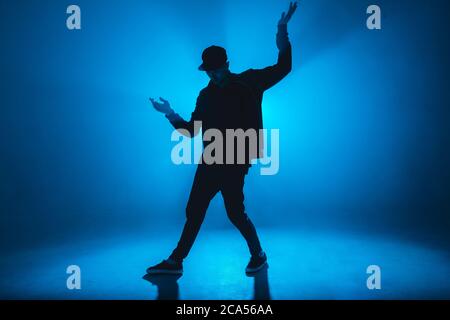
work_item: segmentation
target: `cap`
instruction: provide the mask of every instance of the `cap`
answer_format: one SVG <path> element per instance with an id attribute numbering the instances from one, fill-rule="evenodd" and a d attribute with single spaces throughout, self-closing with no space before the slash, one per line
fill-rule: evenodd
<path id="1" fill-rule="evenodd" d="M 225 49 L 221 47 L 213 45 L 205 49 L 202 54 L 202 58 L 203 62 L 199 67 L 198 69 L 202 71 L 209 71 L 214 70 L 220 68 L 225 65 L 228 59 L 227 54 Z"/>

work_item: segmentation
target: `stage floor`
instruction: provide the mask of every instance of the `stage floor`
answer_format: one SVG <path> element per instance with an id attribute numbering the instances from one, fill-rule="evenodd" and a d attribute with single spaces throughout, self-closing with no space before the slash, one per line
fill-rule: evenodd
<path id="1" fill-rule="evenodd" d="M 266 229 L 259 230 L 261 240 L 269 259 L 269 268 L 262 271 L 254 277 L 247 277 L 244 270 L 249 258 L 245 243 L 236 229 L 220 230 L 202 230 L 190 255 L 184 265 L 184 275 L 180 277 L 145 277 L 145 271 L 148 266 L 159 262 L 168 255 L 178 239 L 178 232 L 151 235 L 137 234 L 130 236 L 123 235 L 19 253 L 0 257 L 0 299 L 210 299 L 445 299 L 450 299 L 450 255 L 446 250 L 398 240 L 364 236 L 350 233 L 316 232 L 296 230 Z M 66 268 L 70 265 L 78 265 L 81 269 L 81 290 L 68 290 L 66 286 Z M 369 290 L 366 285 L 367 276 L 366 269 L 369 265 L 378 265 L 381 269 L 381 290 Z"/>

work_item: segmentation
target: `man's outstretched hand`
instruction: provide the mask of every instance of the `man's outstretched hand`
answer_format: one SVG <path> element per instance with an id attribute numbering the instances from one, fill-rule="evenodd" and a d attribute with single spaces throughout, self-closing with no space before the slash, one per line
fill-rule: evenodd
<path id="1" fill-rule="evenodd" d="M 162 103 L 155 100 L 156 99 L 150 98 L 149 99 L 153 106 L 156 110 L 167 115 L 173 113 L 173 111 L 171 107 L 170 106 L 169 102 L 161 97 L 159 98 L 162 102 Z"/>
<path id="2" fill-rule="evenodd" d="M 278 25 L 287 25 L 297 8 L 297 2 L 290 2 L 289 9 L 287 13 L 285 12 L 283 12 L 280 19 L 278 23 Z"/>

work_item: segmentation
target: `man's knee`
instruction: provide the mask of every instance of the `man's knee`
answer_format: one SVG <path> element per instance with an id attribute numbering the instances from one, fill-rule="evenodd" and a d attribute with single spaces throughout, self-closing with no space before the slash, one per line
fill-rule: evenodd
<path id="1" fill-rule="evenodd" d="M 185 212 L 186 212 L 186 216 L 187 220 L 191 220 L 195 218 L 195 206 L 194 206 L 189 202 L 186 207 Z"/>
<path id="2" fill-rule="evenodd" d="M 187 205 L 185 210 L 186 212 L 186 216 L 187 220 L 194 221 L 202 222 L 204 218 L 206 210 L 206 209 L 201 206 L 198 205 L 191 201 L 189 201 Z"/>
<path id="3" fill-rule="evenodd" d="M 228 218 L 230 219 L 232 223 L 236 224 L 237 223 L 244 223 L 248 221 L 249 219 L 246 213 L 245 214 L 245 209 L 243 205 L 237 205 L 235 206 L 227 206 L 226 210 Z"/>

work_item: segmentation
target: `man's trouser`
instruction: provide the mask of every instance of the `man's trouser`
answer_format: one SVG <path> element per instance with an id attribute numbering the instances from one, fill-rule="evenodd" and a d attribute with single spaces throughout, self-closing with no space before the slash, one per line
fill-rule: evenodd
<path id="1" fill-rule="evenodd" d="M 262 251 L 255 227 L 245 212 L 243 190 L 245 177 L 249 169 L 249 165 L 213 165 L 199 164 L 196 173 L 186 209 L 186 220 L 182 234 L 177 246 L 169 257 L 177 261 L 181 261 L 186 258 L 195 240 L 205 216 L 208 207 L 210 202 L 216 194 L 220 191 L 223 197 L 227 214 L 232 223 L 236 226 L 245 239 L 249 248 L 251 255 L 256 256 Z"/>

